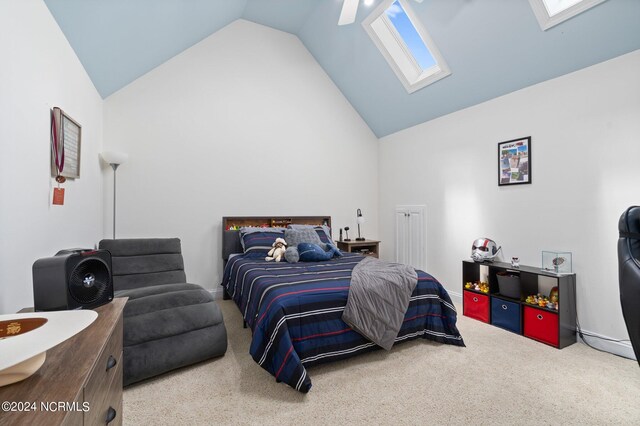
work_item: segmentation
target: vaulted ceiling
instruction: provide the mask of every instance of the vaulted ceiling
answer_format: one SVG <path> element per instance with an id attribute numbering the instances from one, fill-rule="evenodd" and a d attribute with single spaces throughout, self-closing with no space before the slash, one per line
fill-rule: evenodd
<path id="1" fill-rule="evenodd" d="M 609 0 L 546 31 L 541 30 L 528 0 L 426 0 L 409 4 L 430 34 L 451 69 L 450 76 L 409 95 L 359 23 L 383 0 L 377 0 L 371 7 L 360 3 L 356 24 L 337 26 L 343 0 L 44 0 L 100 93 L 105 98 L 169 59 L 237 19 L 245 19 L 294 34 L 299 38 L 379 138 L 420 123 L 603 61 L 640 48 L 640 0 Z"/>

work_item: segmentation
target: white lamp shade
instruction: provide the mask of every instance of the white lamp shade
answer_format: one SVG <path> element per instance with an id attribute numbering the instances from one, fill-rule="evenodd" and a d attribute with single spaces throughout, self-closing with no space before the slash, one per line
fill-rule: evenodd
<path id="1" fill-rule="evenodd" d="M 358 216 L 357 219 L 357 224 L 364 224 L 365 222 L 365 220 L 363 216 Z"/>
<path id="2" fill-rule="evenodd" d="M 112 151 L 106 151 L 101 153 L 100 154 L 101 158 L 108 164 L 115 164 L 119 165 L 122 164 L 128 160 L 128 154 L 122 152 Z"/>

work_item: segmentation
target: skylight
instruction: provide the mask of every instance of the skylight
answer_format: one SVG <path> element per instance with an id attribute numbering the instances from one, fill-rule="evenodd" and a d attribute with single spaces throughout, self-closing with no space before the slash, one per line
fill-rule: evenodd
<path id="1" fill-rule="evenodd" d="M 542 29 L 546 30 L 603 2 L 607 0 L 529 0 L 532 8 Z"/>
<path id="2" fill-rule="evenodd" d="M 405 0 L 386 0 L 367 18 L 363 22 L 363 26 L 409 93 L 413 92 L 449 75 L 450 71 L 429 35 L 415 15 Z"/>
<path id="3" fill-rule="evenodd" d="M 545 7 L 547 11 L 549 16 L 554 16 L 563 11 L 568 9 L 576 4 L 581 2 L 583 0 L 542 0 Z"/>
<path id="4" fill-rule="evenodd" d="M 420 67 L 424 70 L 436 65 L 436 62 L 429 50 L 415 28 L 404 10 L 398 1 L 394 1 L 390 7 L 385 12 L 390 21 L 398 32 Z"/>

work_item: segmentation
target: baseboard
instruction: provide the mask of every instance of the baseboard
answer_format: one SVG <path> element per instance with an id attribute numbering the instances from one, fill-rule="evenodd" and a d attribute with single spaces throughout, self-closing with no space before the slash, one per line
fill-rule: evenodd
<path id="1" fill-rule="evenodd" d="M 458 292 L 448 291 L 447 292 L 454 303 L 461 304 L 462 302 L 462 294 Z"/>
<path id="2" fill-rule="evenodd" d="M 222 286 L 218 285 L 215 289 L 209 289 L 215 301 L 216 300 L 222 300 L 223 298 L 223 294 L 224 290 Z"/>
<path id="3" fill-rule="evenodd" d="M 583 333 L 586 333 L 603 338 L 592 337 L 585 335 L 585 339 L 588 344 L 593 347 L 629 359 L 636 360 L 633 348 L 630 342 L 621 342 L 602 339 L 615 339 L 595 332 L 583 329 Z M 578 334 L 577 336 L 578 342 L 584 343 Z"/>

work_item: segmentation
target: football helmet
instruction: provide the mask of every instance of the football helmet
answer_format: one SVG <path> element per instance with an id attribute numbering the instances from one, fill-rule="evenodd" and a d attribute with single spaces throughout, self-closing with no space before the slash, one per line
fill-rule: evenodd
<path id="1" fill-rule="evenodd" d="M 477 262 L 492 261 L 500 250 L 501 249 L 493 240 L 486 238 L 478 238 L 473 242 L 471 256 L 472 259 Z"/>

